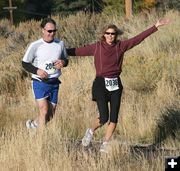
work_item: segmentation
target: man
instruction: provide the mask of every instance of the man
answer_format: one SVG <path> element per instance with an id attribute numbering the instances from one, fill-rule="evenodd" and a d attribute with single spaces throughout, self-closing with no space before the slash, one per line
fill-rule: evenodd
<path id="1" fill-rule="evenodd" d="M 61 74 L 61 68 L 68 66 L 68 60 L 66 50 L 63 41 L 55 38 L 55 34 L 57 30 L 56 27 L 56 23 L 52 18 L 47 18 L 42 21 L 41 25 L 42 31 L 42 38 L 38 40 L 31 43 L 26 52 L 24 56 L 22 61 L 22 65 L 24 69 L 32 74 L 32 87 L 33 91 L 39 111 L 39 114 L 37 118 L 33 120 L 28 120 L 26 123 L 26 127 L 31 129 L 36 128 L 43 128 L 46 123 L 52 118 L 55 113 L 55 111 L 58 99 L 58 94 L 59 86 L 60 82 L 58 78 Z"/>

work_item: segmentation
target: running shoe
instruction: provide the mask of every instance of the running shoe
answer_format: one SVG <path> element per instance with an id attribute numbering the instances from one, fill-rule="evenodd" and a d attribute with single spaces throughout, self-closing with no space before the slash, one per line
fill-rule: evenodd
<path id="1" fill-rule="evenodd" d="M 104 141 L 100 147 L 100 152 L 107 153 L 109 152 L 108 147 L 108 142 L 105 141 L 105 143 Z"/>
<path id="2" fill-rule="evenodd" d="M 93 137 L 93 133 L 89 127 L 86 131 L 86 132 L 82 140 L 82 145 L 86 147 L 87 146 L 89 145 Z"/>
<path id="3" fill-rule="evenodd" d="M 26 123 L 26 127 L 29 129 L 36 129 L 37 127 L 37 122 L 36 124 L 34 120 L 27 120 Z"/>

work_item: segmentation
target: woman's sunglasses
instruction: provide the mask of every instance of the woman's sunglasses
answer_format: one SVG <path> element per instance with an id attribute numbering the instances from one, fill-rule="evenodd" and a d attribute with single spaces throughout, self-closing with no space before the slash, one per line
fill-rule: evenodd
<path id="1" fill-rule="evenodd" d="M 116 32 L 105 32 L 105 34 L 110 35 L 116 35 Z"/>

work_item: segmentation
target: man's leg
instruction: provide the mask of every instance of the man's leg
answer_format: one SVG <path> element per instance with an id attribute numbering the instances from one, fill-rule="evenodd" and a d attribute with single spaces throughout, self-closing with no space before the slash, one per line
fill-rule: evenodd
<path id="1" fill-rule="evenodd" d="M 48 104 L 48 111 L 46 115 L 45 116 L 45 124 L 50 121 L 53 117 L 55 113 L 56 107 L 56 105 L 51 103 L 48 101 L 47 100 Z M 39 127 L 38 123 L 39 123 L 38 119 L 39 121 L 39 115 L 35 120 L 34 118 L 34 123 Z"/>
<path id="2" fill-rule="evenodd" d="M 48 113 L 49 105 L 48 104 L 48 100 L 46 99 L 40 99 L 42 100 L 37 100 L 37 105 L 39 110 L 38 121 L 38 128 L 42 129 L 45 125 L 46 121 L 46 116 Z"/>
<path id="3" fill-rule="evenodd" d="M 46 116 L 45 121 L 46 123 L 50 121 L 53 117 L 55 113 L 56 108 L 56 104 L 52 104 L 52 103 L 48 101 L 48 112 Z"/>
<path id="4" fill-rule="evenodd" d="M 57 84 L 51 85 L 52 87 L 50 95 L 47 100 L 48 100 L 48 112 L 46 116 L 46 123 L 50 121 L 53 117 L 55 113 L 56 108 L 58 100 L 59 83 Z"/>

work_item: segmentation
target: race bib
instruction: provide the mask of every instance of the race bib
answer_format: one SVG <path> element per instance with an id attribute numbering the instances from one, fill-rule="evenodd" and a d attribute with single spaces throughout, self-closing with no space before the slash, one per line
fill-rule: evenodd
<path id="1" fill-rule="evenodd" d="M 54 74 L 56 72 L 56 68 L 54 67 L 54 63 L 51 61 L 46 61 L 45 63 L 41 65 L 41 69 L 45 70 L 48 74 Z"/>
<path id="2" fill-rule="evenodd" d="M 112 91 L 117 90 L 119 89 L 118 82 L 118 78 L 104 78 L 105 80 L 105 86 L 108 91 Z"/>

